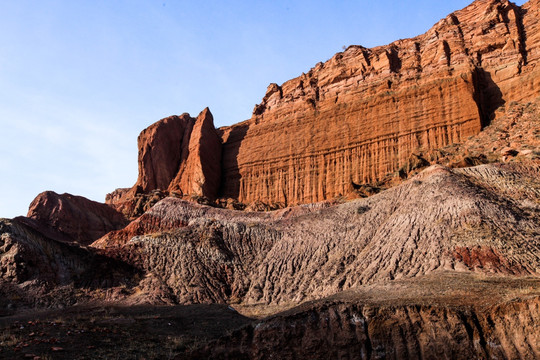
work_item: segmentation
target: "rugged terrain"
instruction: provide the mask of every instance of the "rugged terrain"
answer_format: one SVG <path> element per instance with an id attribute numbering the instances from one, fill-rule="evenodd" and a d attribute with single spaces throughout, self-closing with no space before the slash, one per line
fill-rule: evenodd
<path id="1" fill-rule="evenodd" d="M 180 303 L 205 302 L 227 302 L 268 303 L 297 302 L 328 295 L 354 287 L 379 281 L 420 276 L 439 270 L 474 271 L 518 275 L 540 275 L 540 215 L 538 204 L 540 197 L 540 165 L 512 163 L 504 165 L 488 165 L 456 170 L 434 165 L 405 183 L 368 198 L 335 205 L 320 203 L 266 213 L 257 213 L 213 208 L 174 198 L 167 198 L 159 202 L 149 211 L 122 230 L 110 233 L 92 245 L 106 249 L 111 256 L 118 256 L 134 266 L 158 274 Z"/>
<path id="2" fill-rule="evenodd" d="M 247 326 L 193 353 L 196 357 L 230 359 L 269 359 L 273 358 L 302 359 L 418 359 L 426 358 L 447 359 L 532 359 L 540 357 L 540 336 L 538 323 L 540 307 L 540 285 L 537 279 L 513 279 L 441 273 L 419 278 L 415 281 L 403 280 L 363 287 L 353 291 L 346 291 L 318 301 L 310 302 Z"/>
<path id="3" fill-rule="evenodd" d="M 138 138 L 139 176 L 134 186 L 108 193 L 105 205 L 75 195 L 44 192 L 33 201 L 26 217 L 0 220 L 0 358 L 116 358 L 237 359 L 353 359 L 455 358 L 460 359 L 540 359 L 540 155 L 539 0 L 531 0 L 521 7 L 504 0 L 478 0 L 435 24 L 426 34 L 373 49 L 352 46 L 299 77 L 281 85 L 271 84 L 250 120 L 215 130 L 209 108 L 195 118 L 187 114 L 165 118 L 145 129 Z"/>
<path id="4" fill-rule="evenodd" d="M 216 208 L 171 197 L 165 198 L 124 229 L 107 234 L 87 249 L 46 238 L 16 220 L 3 220 L 2 292 L 5 321 L 14 321 L 24 309 L 82 306 L 83 325 L 76 325 L 71 317 L 55 316 L 70 324 L 64 332 L 97 327 L 84 322 L 94 315 L 96 301 L 102 306 L 132 306 L 136 304 L 227 304 L 253 320 L 245 319 L 246 327 L 208 345 L 215 337 L 195 340 L 190 330 L 177 330 L 192 345 L 171 352 L 182 358 L 268 358 L 269 353 L 284 358 L 323 358 L 339 356 L 369 358 L 417 358 L 443 355 L 453 358 L 481 358 L 493 355 L 505 358 L 527 358 L 538 355 L 540 237 L 538 225 L 540 218 L 540 163 L 526 160 L 457 169 L 434 165 L 400 185 L 367 198 L 339 203 L 318 203 L 269 212 L 249 212 Z M 145 315 L 132 315 L 128 309 L 119 312 L 114 321 L 101 329 L 117 329 L 112 338 L 123 332 L 136 331 L 147 321 Z M 50 350 L 57 345 L 67 349 L 70 343 L 66 338 L 49 349 L 41 341 L 31 346 L 21 340 L 5 351 L 22 347 Z M 160 312 L 155 315 L 158 323 L 171 320 L 181 323 L 186 315 L 167 316 Z M 8 332 L 16 338 L 25 332 L 12 329 Z M 304 304 L 294 310 L 270 316 L 299 304 Z M 36 265 L 50 264 L 49 268 L 34 269 Z M 42 324 L 42 332 L 46 334 L 50 325 Z M 263 323 L 251 323 L 262 316 Z M 207 321 L 202 313 L 199 322 Z"/>

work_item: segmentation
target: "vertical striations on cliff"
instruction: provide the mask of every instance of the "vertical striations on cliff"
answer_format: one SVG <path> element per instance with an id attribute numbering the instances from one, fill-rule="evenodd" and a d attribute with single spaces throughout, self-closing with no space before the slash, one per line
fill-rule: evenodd
<path id="1" fill-rule="evenodd" d="M 308 72 L 281 85 L 270 83 L 261 103 L 255 106 L 251 119 L 216 131 L 210 111 L 206 108 L 196 120 L 186 114 L 162 120 L 142 132 L 139 138 L 139 178 L 131 193 L 158 189 L 179 192 L 183 195 L 196 195 L 211 198 L 230 198 L 245 203 L 261 202 L 285 206 L 320 201 L 350 194 L 361 184 L 387 180 L 410 162 L 415 153 L 444 147 L 450 144 L 462 142 L 478 133 L 494 119 L 496 110 L 503 104 L 514 101 L 531 101 L 537 97 L 540 80 L 538 64 L 540 39 L 538 22 L 540 9 L 539 0 L 532 0 L 520 7 L 507 0 L 476 0 L 469 6 L 442 19 L 423 35 L 370 49 L 354 45 L 323 63 L 319 63 Z M 110 202 L 116 202 L 126 194 L 123 190 L 109 195 Z"/>
<path id="2" fill-rule="evenodd" d="M 347 194 L 353 184 L 375 182 L 404 165 L 413 152 L 443 147 L 476 134 L 493 118 L 495 109 L 507 101 L 527 100 L 536 95 L 534 89 L 538 87 L 538 70 L 531 64 L 537 61 L 537 37 L 538 1 L 531 1 L 522 8 L 503 0 L 477 0 L 473 4 L 442 19 L 426 33 L 415 38 L 397 41 L 389 45 L 370 49 L 354 45 L 323 63 L 319 63 L 306 74 L 279 85 L 271 83 L 260 105 L 256 105 L 251 120 L 222 130 L 224 154 L 222 196 L 237 198 L 243 202 L 260 201 L 293 204 L 314 202 Z"/>

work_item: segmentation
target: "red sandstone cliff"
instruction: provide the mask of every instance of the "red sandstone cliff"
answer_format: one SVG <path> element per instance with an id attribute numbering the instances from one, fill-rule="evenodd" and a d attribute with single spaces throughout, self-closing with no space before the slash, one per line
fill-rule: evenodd
<path id="1" fill-rule="evenodd" d="M 203 196 L 213 199 L 217 196 L 220 184 L 221 168 L 221 141 L 214 127 L 213 121 L 213 117 L 208 108 L 205 108 L 199 115 L 195 121 L 189 140 L 187 148 L 187 156 L 183 158 L 179 169 L 175 177 L 168 187 L 170 191 L 179 191 L 184 194 Z"/>
<path id="2" fill-rule="evenodd" d="M 531 101 L 537 97 L 540 79 L 538 66 L 540 37 L 538 21 L 540 8 L 539 0 L 532 0 L 520 7 L 506 0 L 477 0 L 469 6 L 442 19 L 423 35 L 370 49 L 354 45 L 323 63 L 318 64 L 308 72 L 281 85 L 271 84 L 260 104 L 256 106 L 251 119 L 232 126 L 218 129 L 221 140 L 216 135 L 211 115 L 207 109 L 195 120 L 184 114 L 181 121 L 173 117 L 162 120 L 142 132 L 139 138 L 139 178 L 130 196 L 139 189 L 144 193 L 157 189 L 179 192 L 183 195 L 229 198 L 245 203 L 262 202 L 269 204 L 289 205 L 314 202 L 349 194 L 360 184 L 387 179 L 409 163 L 412 154 L 462 142 L 481 131 L 495 117 L 495 110 L 506 103 Z M 115 204 L 130 197 L 124 193 L 108 196 L 108 203 Z"/>
<path id="3" fill-rule="evenodd" d="M 116 193 L 109 195 L 107 200 L 111 203 L 120 201 L 126 193 L 132 194 L 139 192 L 147 193 L 156 189 L 175 191 L 181 194 L 204 196 L 210 198 L 216 198 L 220 183 L 221 141 L 214 127 L 212 115 L 207 107 L 199 115 L 196 119 L 192 118 L 187 114 L 183 114 L 179 117 L 173 116 L 160 120 L 142 131 L 138 138 L 138 144 L 139 154 L 138 158 L 139 168 L 139 175 L 136 183 L 132 189 L 118 189 Z"/>
<path id="4" fill-rule="evenodd" d="M 173 116 L 160 120 L 142 131 L 138 138 L 138 147 L 139 153 L 138 157 L 139 171 L 139 175 L 135 187 L 139 187 L 144 192 L 156 189 L 167 189 L 170 183 L 177 173 L 181 163 L 187 156 L 187 145 L 193 126 L 194 120 L 187 113 L 180 116 Z"/>
<path id="5" fill-rule="evenodd" d="M 137 181 L 132 188 L 118 189 L 106 196 L 106 203 L 125 214 L 129 218 L 135 218 L 140 215 L 168 192 L 173 192 L 181 196 L 197 196 L 212 199 L 217 198 L 221 177 L 221 140 L 213 124 L 213 117 L 210 110 L 206 107 L 195 120 L 187 114 L 165 118 L 155 123 L 142 131 L 138 138 L 138 147 L 139 151 L 138 160 L 139 173 Z M 162 190 L 167 192 L 147 195 L 154 190 Z"/>
<path id="6" fill-rule="evenodd" d="M 415 38 L 397 41 L 389 45 L 370 49 L 354 45 L 323 63 L 319 63 L 307 73 L 280 85 L 270 84 L 261 103 L 255 107 L 252 118 L 246 122 L 223 129 L 223 196 L 237 198 L 244 203 L 258 200 L 291 204 L 314 202 L 348 193 L 353 183 L 373 182 L 399 169 L 415 150 L 439 148 L 476 134 L 492 119 L 494 109 L 508 101 L 527 101 L 536 97 L 540 79 L 538 68 L 538 0 L 530 1 L 521 8 L 505 0 L 477 0 L 471 5 L 446 17 L 426 33 Z"/>

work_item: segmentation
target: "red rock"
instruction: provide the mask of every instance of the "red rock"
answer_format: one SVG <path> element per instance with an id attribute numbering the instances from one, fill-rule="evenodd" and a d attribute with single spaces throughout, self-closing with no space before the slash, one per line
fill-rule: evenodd
<path id="1" fill-rule="evenodd" d="M 205 108 L 199 115 L 196 120 L 190 137 L 187 158 L 182 161 L 180 168 L 176 176 L 169 186 L 170 191 L 179 191 L 184 194 L 203 196 L 213 199 L 217 196 L 220 184 L 221 170 L 221 140 L 216 131 L 213 122 L 213 117 L 208 108 Z"/>
<path id="2" fill-rule="evenodd" d="M 475 247 L 456 247 L 453 252 L 455 259 L 462 262 L 468 269 L 473 269 L 477 268 L 495 271 L 501 269 L 505 269 L 505 271 L 512 272 L 515 274 L 521 274 L 523 268 L 518 265 L 509 264 L 509 261 L 501 255 L 497 249 L 486 247 L 477 246 Z"/>
<path id="3" fill-rule="evenodd" d="M 125 244 L 130 239 L 135 236 L 156 232 L 161 232 L 181 227 L 187 225 L 187 223 L 181 219 L 175 219 L 163 218 L 155 214 L 150 210 L 131 222 L 129 225 L 122 229 L 116 231 L 112 231 L 95 241 L 92 246 L 96 248 L 110 248 L 119 247 Z"/>
<path id="4" fill-rule="evenodd" d="M 370 49 L 359 46 L 351 46 L 324 63 L 320 63 L 306 73 L 281 85 L 270 84 L 261 103 L 255 107 L 251 119 L 219 130 L 222 146 L 216 136 L 208 110 L 203 111 L 193 128 L 186 114 L 186 130 L 183 137 L 179 126 L 174 136 L 166 136 L 167 141 L 157 141 L 164 119 L 143 132 L 139 140 L 139 179 L 131 194 L 137 191 L 139 185 L 144 193 L 154 189 L 177 191 L 182 194 L 234 200 L 249 204 L 257 202 L 282 206 L 314 202 L 353 194 L 358 185 L 381 181 L 401 169 L 407 168 L 413 153 L 432 151 L 454 143 L 460 143 L 477 134 L 494 119 L 496 109 L 507 102 L 528 102 L 537 98 L 540 85 L 540 68 L 537 64 L 540 57 L 539 0 L 533 0 L 520 7 L 506 0 L 477 0 L 469 6 L 442 19 L 423 35 Z M 152 154 L 174 154 L 158 156 Z"/>
<path id="5" fill-rule="evenodd" d="M 60 195 L 51 191 L 47 191 L 38 195 L 31 204 L 26 218 L 16 218 L 19 220 L 41 232 L 53 238 L 70 242 L 76 242 L 83 245 L 88 245 L 108 232 L 122 228 L 128 223 L 122 214 L 116 211 L 107 205 L 93 201 L 80 196 L 76 196 L 69 194 L 64 194 Z"/>
<path id="6" fill-rule="evenodd" d="M 519 152 L 516 150 L 510 147 L 504 147 L 500 152 L 502 156 L 514 156 L 518 154 Z"/>
<path id="7" fill-rule="evenodd" d="M 139 175 L 136 183 L 135 188 L 139 187 L 144 192 L 156 189 L 167 189 L 171 181 L 176 175 L 183 159 L 188 154 L 185 154 L 190 135 L 194 124 L 193 120 L 187 113 L 180 116 L 172 116 L 159 121 L 142 131 L 138 138 L 139 160 Z"/>
<path id="8" fill-rule="evenodd" d="M 131 217 L 139 212 L 135 209 L 141 201 L 136 195 L 147 194 L 154 190 L 173 191 L 181 195 L 190 196 L 201 196 L 214 200 L 217 195 L 220 186 L 221 168 L 221 140 L 213 124 L 213 116 L 207 107 L 199 115 L 195 120 L 186 113 L 179 117 L 173 116 L 161 120 L 142 131 L 138 139 L 139 157 L 139 174 L 136 184 L 130 189 L 118 189 L 107 195 L 105 203 Z"/>
<path id="9" fill-rule="evenodd" d="M 538 1 L 529 2 L 522 9 L 505 0 L 480 0 L 448 16 L 423 35 L 371 49 L 353 46 L 324 63 L 319 63 L 306 74 L 279 85 L 271 83 L 261 104 L 257 105 L 249 121 L 221 129 L 223 138 L 224 197 L 236 198 L 242 202 L 260 201 L 292 204 L 318 201 L 346 194 L 351 184 L 372 183 L 401 168 L 414 151 L 435 149 L 464 140 L 480 131 L 491 119 L 495 109 L 506 101 L 528 101 L 537 97 L 540 78 L 538 68 Z"/>
<path id="10" fill-rule="evenodd" d="M 128 220 L 134 220 L 150 209 L 156 202 L 169 195 L 167 191 L 153 190 L 146 194 L 144 193 L 137 193 L 135 187 L 130 189 L 116 189 L 113 193 L 107 194 L 106 200 L 106 204 L 124 215 Z"/>

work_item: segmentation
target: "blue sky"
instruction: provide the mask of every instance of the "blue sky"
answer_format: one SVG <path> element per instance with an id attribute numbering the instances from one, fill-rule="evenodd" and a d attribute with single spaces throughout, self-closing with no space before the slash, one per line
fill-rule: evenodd
<path id="1" fill-rule="evenodd" d="M 188 1 L 116 0 L 98 1 L 2 0 L 0 4 L 0 202 L 0 217 L 24 216 L 32 199 L 44 190 L 81 195 L 97 201 L 104 201 L 105 194 L 117 188 L 132 186 L 137 176 L 137 136 L 141 130 L 163 117 L 188 112 L 194 117 L 207 105 L 214 115 L 216 126 L 229 125 L 249 118 L 254 105 L 260 102 L 269 83 L 280 83 L 306 72 L 319 61 L 325 61 L 346 46 L 355 44 L 370 47 L 421 34 L 446 15 L 469 4 L 470 0 L 286 1 Z"/>

